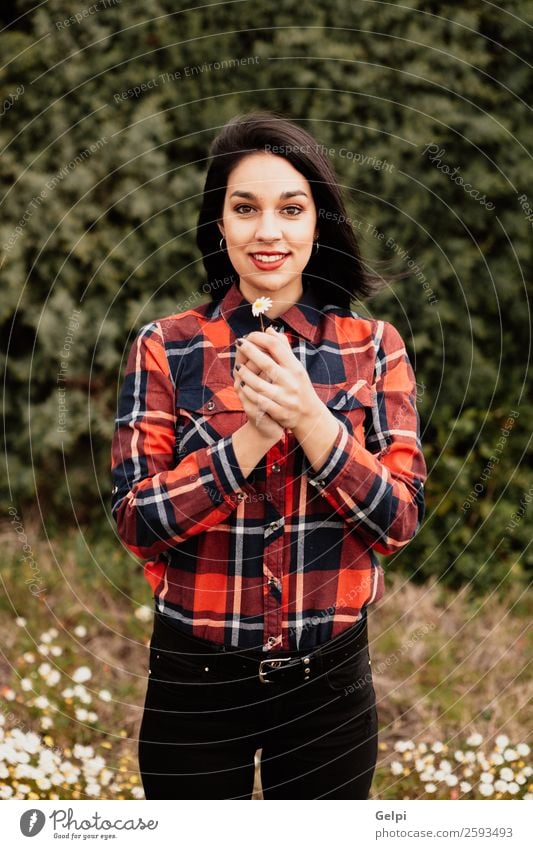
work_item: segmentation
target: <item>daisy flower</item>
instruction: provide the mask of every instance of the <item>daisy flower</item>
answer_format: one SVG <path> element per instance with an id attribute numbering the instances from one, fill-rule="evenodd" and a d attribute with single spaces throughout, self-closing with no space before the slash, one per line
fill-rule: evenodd
<path id="1" fill-rule="evenodd" d="M 272 306 L 272 299 L 263 296 L 256 299 L 252 305 L 252 312 L 255 317 L 259 315 L 261 324 L 261 330 L 264 331 L 264 326 L 262 320 L 262 314 L 267 312 Z"/>

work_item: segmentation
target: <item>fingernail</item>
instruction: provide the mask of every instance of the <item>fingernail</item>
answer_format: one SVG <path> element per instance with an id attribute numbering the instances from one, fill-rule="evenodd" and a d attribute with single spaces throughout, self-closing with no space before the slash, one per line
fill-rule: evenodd
<path id="1" fill-rule="evenodd" d="M 239 371 L 241 367 L 241 365 L 240 364 L 236 364 L 235 367 L 236 371 Z"/>
<path id="2" fill-rule="evenodd" d="M 244 340 L 243 338 L 238 338 L 236 341 L 237 346 L 241 346 Z"/>
<path id="3" fill-rule="evenodd" d="M 241 386 L 245 386 L 245 382 L 241 380 L 240 383 Z"/>

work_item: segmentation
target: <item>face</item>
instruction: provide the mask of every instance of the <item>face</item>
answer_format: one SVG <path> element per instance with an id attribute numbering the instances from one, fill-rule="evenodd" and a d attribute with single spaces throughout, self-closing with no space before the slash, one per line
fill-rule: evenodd
<path id="1" fill-rule="evenodd" d="M 275 296 L 278 301 L 296 302 L 302 293 L 302 272 L 309 260 L 317 233 L 316 227 L 317 215 L 310 185 L 306 178 L 285 159 L 267 152 L 257 152 L 244 157 L 230 173 L 226 189 L 222 219 L 217 223 L 225 239 L 229 258 L 239 278 L 239 289 L 250 302 L 263 295 Z"/>

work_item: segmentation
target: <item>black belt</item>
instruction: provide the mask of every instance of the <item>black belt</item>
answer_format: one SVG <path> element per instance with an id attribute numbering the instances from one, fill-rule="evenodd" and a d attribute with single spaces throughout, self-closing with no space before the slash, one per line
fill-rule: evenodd
<path id="1" fill-rule="evenodd" d="M 192 658 L 204 671 L 230 677 L 239 675 L 258 676 L 260 683 L 271 683 L 275 681 L 300 682 L 314 679 L 351 657 L 355 658 L 360 651 L 366 651 L 368 643 L 366 610 L 362 619 L 330 641 L 310 651 L 277 652 L 265 658 L 265 652 L 230 648 L 188 635 L 173 624 L 168 624 L 168 617 L 155 611 L 151 649 L 157 653 L 164 653 L 167 658 L 183 655 L 189 663 Z"/>

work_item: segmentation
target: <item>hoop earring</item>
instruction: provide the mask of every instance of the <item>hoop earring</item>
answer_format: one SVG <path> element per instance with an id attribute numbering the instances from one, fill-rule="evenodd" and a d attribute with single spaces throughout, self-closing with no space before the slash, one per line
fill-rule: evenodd
<path id="1" fill-rule="evenodd" d="M 319 249 L 319 245 L 318 241 L 315 241 L 314 243 L 315 249 L 313 253 L 313 256 L 317 256 L 315 255 L 317 254 Z"/>
<path id="2" fill-rule="evenodd" d="M 225 237 L 222 237 L 220 240 L 219 244 L 220 246 L 220 250 L 223 251 L 224 249 L 222 242 L 223 242 Z"/>

